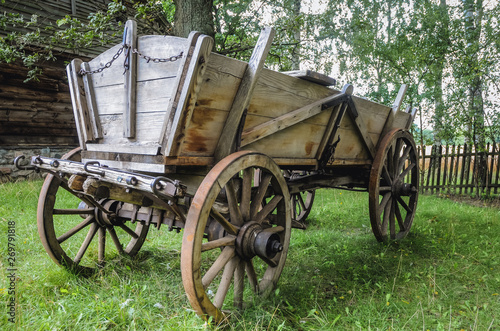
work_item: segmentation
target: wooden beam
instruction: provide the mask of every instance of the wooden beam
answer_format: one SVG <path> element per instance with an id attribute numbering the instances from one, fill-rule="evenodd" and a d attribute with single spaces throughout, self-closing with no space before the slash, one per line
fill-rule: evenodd
<path id="1" fill-rule="evenodd" d="M 332 143 L 336 132 L 345 113 L 346 102 L 343 103 L 334 108 L 330 116 L 329 121 L 326 127 L 321 141 L 318 147 L 316 158 L 318 161 L 322 159 L 324 153 L 327 146 Z M 349 84 L 345 84 L 341 91 L 341 94 L 346 95 L 352 95 L 353 91 L 353 86 Z"/>
<path id="2" fill-rule="evenodd" d="M 343 98 L 346 94 L 340 93 L 317 101 L 293 111 L 256 126 L 247 130 L 242 133 L 241 144 L 242 147 L 266 137 L 274 133 L 306 120 L 311 117 L 316 115 L 325 110 L 334 107 L 332 106 L 325 109 L 323 105 Z"/>
<path id="3" fill-rule="evenodd" d="M 368 129 L 364 122 L 363 118 L 359 116 L 354 103 L 351 98 L 348 103 L 348 112 L 351 118 L 356 125 L 356 128 L 371 156 L 373 159 L 375 156 L 375 145 L 368 131 Z"/>
<path id="4" fill-rule="evenodd" d="M 406 125 L 406 129 L 408 130 L 410 129 L 412 124 L 414 120 L 416 115 L 417 109 L 416 107 L 412 109 L 411 110 L 411 106 L 408 106 L 407 111 L 410 115 L 409 119 L 408 120 Z"/>
<path id="5" fill-rule="evenodd" d="M 92 131 L 95 138 L 102 138 L 103 136 L 100 121 L 99 115 L 96 103 L 96 99 L 94 95 L 94 92 L 91 75 L 88 74 L 83 76 L 83 84 L 85 93 L 86 101 L 89 112 L 89 117 Z M 82 62 L 81 68 L 87 72 L 91 71 L 89 64 L 86 62 Z"/>
<path id="6" fill-rule="evenodd" d="M 137 54 L 132 51 L 137 48 L 137 23 L 132 20 L 127 20 L 125 27 L 125 34 L 124 38 L 125 44 L 129 47 L 124 49 L 124 52 L 126 57 L 125 64 L 126 66 L 124 75 L 125 79 L 124 85 L 125 93 L 125 108 L 123 114 L 123 137 L 133 139 L 136 135 L 136 94 L 137 72 Z"/>
<path id="7" fill-rule="evenodd" d="M 316 83 L 325 86 L 332 86 L 336 85 L 336 80 L 333 78 L 323 74 L 314 71 L 308 70 L 295 70 L 297 71 L 292 71 L 282 72 L 282 73 L 287 75 Z"/>
<path id="8" fill-rule="evenodd" d="M 179 148 L 185 137 L 185 131 L 191 120 L 192 115 L 201 86 L 203 82 L 203 77 L 213 46 L 214 40 L 210 37 L 197 32 L 192 32 L 188 38 L 188 43 L 187 48 L 184 54 L 183 62 L 179 68 L 176 84 L 177 88 L 175 89 L 169 106 L 170 110 L 167 113 L 164 126 L 162 130 L 161 151 L 164 156 L 176 156 Z"/>
<path id="9" fill-rule="evenodd" d="M 408 87 L 407 86 L 406 84 L 402 84 L 399 91 L 391 110 L 388 116 L 385 124 L 380 136 L 379 141 L 393 128 L 393 125 L 394 119 L 396 115 L 400 108 Z"/>
<path id="10" fill-rule="evenodd" d="M 215 160 L 220 160 L 231 153 L 235 151 L 236 136 L 241 122 L 242 117 L 250 102 L 252 95 L 271 45 L 275 33 L 274 29 L 268 27 L 262 30 L 246 69 L 235 97 L 220 137 L 214 154 Z"/>
<path id="11" fill-rule="evenodd" d="M 88 109 L 86 105 L 86 100 L 81 97 L 85 95 L 82 79 L 78 72 L 81 68 L 82 60 L 78 59 L 74 59 L 67 67 L 67 74 L 69 82 L 70 91 L 73 109 L 80 145 L 85 150 L 86 143 L 93 140 L 93 138 Z"/>

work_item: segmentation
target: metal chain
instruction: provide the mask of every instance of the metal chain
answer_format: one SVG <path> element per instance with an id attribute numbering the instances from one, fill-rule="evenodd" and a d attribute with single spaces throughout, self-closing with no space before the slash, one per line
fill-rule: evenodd
<path id="1" fill-rule="evenodd" d="M 183 57 L 183 52 L 177 55 L 169 57 L 170 58 L 155 58 L 145 55 L 144 55 L 137 50 L 139 49 L 134 48 L 133 50 L 132 48 L 132 53 L 134 53 L 138 55 L 140 57 L 146 60 L 148 64 L 151 60 L 154 64 L 155 63 L 174 62 Z"/>
<path id="2" fill-rule="evenodd" d="M 124 44 L 119 48 L 117 52 L 112 58 L 112 59 L 103 66 L 97 69 L 90 71 L 88 71 L 82 68 L 79 72 L 81 76 L 94 74 L 99 73 L 108 68 L 112 66 L 113 62 L 123 53 L 124 49 L 131 49 L 132 53 L 136 54 L 147 61 L 148 64 L 150 62 L 157 63 L 174 62 L 183 57 L 183 52 L 177 55 L 166 58 L 154 58 L 143 54 L 135 48 L 133 49 L 128 45 Z M 125 63 L 125 65 L 127 71 L 127 66 Z"/>

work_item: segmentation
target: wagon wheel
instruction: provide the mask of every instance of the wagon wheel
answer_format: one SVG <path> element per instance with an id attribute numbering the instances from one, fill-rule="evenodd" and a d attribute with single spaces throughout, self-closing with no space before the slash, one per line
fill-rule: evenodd
<path id="1" fill-rule="evenodd" d="M 292 213 L 291 215 L 293 228 L 306 229 L 306 220 L 312 208 L 313 203 L 315 195 L 315 190 L 308 190 L 297 193 L 291 194 L 291 209 Z M 286 178 L 293 178 L 297 173 L 293 171 L 285 170 L 283 172 Z M 303 175 L 305 172 L 298 172 L 299 175 Z"/>
<path id="2" fill-rule="evenodd" d="M 418 158 L 414 140 L 409 132 L 398 129 L 394 129 L 385 136 L 380 144 L 371 169 L 369 185 L 369 205 L 372 230 L 378 241 L 396 240 L 404 238 L 410 230 L 415 214 L 418 197 Z"/>
<path id="3" fill-rule="evenodd" d="M 290 209 L 290 199 L 287 186 L 279 167 L 267 156 L 254 152 L 244 151 L 232 154 L 221 161 L 211 170 L 197 190 L 188 213 L 181 253 L 181 263 L 182 277 L 187 296 L 196 312 L 205 319 L 212 317 L 216 323 L 221 323 L 227 316 L 225 312 L 234 308 L 241 309 L 243 304 L 259 297 L 265 297 L 274 289 L 284 266 L 290 239 L 291 228 Z M 261 172 L 260 180 L 254 180 L 254 174 L 257 170 Z"/>
<path id="4" fill-rule="evenodd" d="M 149 227 L 139 222 L 135 223 L 135 230 L 121 220 L 114 220 L 111 215 L 106 215 L 103 210 L 116 210 L 119 206 L 119 202 L 111 200 L 98 202 L 69 188 L 66 178 L 59 178 L 50 174 L 46 177 L 39 197 L 37 217 L 38 229 L 42 243 L 48 254 L 56 263 L 78 273 L 88 274 L 94 271 L 98 266 L 102 266 L 106 259 L 118 254 L 125 254 L 132 256 L 138 252 L 145 240 Z M 78 148 L 66 154 L 62 158 L 80 162 L 80 149 Z M 115 225 L 110 225 L 108 221 L 112 221 Z M 103 221 L 103 217 L 107 219 L 107 223 Z"/>

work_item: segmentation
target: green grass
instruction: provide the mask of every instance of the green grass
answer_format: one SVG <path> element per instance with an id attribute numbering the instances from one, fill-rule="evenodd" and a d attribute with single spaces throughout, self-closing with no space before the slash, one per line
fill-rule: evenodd
<path id="1" fill-rule="evenodd" d="M 367 194 L 332 190 L 320 190 L 309 218 L 310 225 L 306 231 L 293 230 L 288 258 L 277 289 L 268 299 L 261 301 L 233 316 L 228 329 L 245 330 L 500 330 L 500 209 L 479 208 L 431 196 L 421 196 L 413 228 L 406 240 L 388 245 L 377 242 L 371 233 L 368 214 L 368 198 Z M 0 188 L 0 330 L 85 330 L 100 329 L 127 330 L 181 330 L 206 329 L 207 325 L 193 313 L 183 290 L 180 271 L 181 235 L 174 232 L 150 230 L 147 241 L 136 259 L 121 258 L 111 262 L 97 274 L 89 278 L 78 277 L 55 265 L 45 252 L 38 236 L 36 225 L 36 205 L 41 182 L 4 183 Z M 8 321 L 7 308 L 8 293 L 7 234 L 9 220 L 16 222 L 17 311 L 15 325 Z"/>

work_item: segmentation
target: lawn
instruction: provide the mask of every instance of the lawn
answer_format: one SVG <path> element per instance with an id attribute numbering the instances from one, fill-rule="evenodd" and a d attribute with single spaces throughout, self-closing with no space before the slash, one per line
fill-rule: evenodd
<path id="1" fill-rule="evenodd" d="M 287 261 L 277 289 L 269 298 L 256 303 L 233 315 L 228 329 L 245 330 L 500 330 L 500 209 L 467 205 L 433 196 L 420 196 L 418 210 L 411 233 L 405 240 L 388 244 L 378 243 L 371 232 L 368 214 L 368 194 L 334 190 L 321 190 L 317 193 L 307 230 L 293 230 Z M 164 227 L 160 230 L 151 229 L 147 241 L 135 259 L 118 258 L 109 263 L 95 275 L 85 279 L 70 273 L 54 264 L 45 252 L 38 236 L 36 225 L 36 205 L 41 182 L 4 183 L 0 188 L 0 296 L 2 303 L 0 310 L 0 330 L 84 330 L 101 329 L 124 330 L 188 330 L 210 328 L 191 309 L 182 286 L 180 267 L 181 234 L 170 232 Z M 10 298 L 16 298 L 15 323 L 9 322 Z M 15 231 L 15 248 L 9 251 L 9 237 Z M 15 268 L 15 282 L 11 285 L 12 268 Z M 15 296 L 10 293 L 14 284 Z M 9 253 L 16 258 L 9 260 Z"/>

